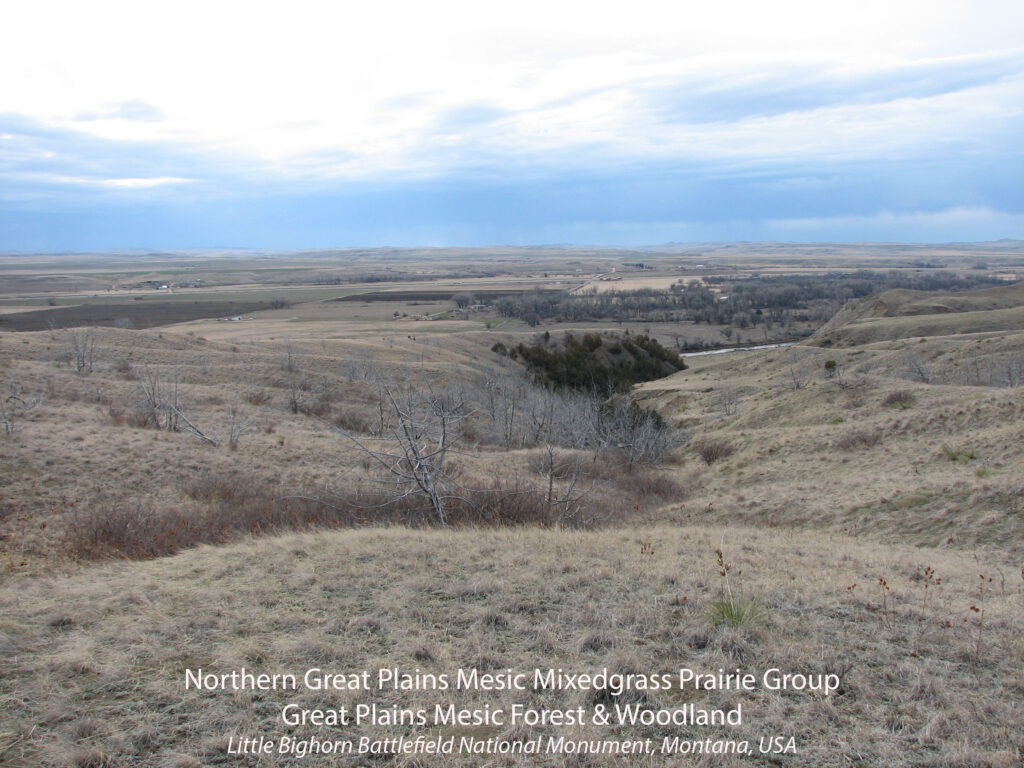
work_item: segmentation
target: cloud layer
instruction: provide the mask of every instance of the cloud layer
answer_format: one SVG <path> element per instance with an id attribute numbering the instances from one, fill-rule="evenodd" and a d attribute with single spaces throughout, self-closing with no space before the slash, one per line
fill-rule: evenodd
<path id="1" fill-rule="evenodd" d="M 0 98 L 0 250 L 234 246 L 269 247 L 567 242 L 619 244 L 734 239 L 974 240 L 1024 236 L 1024 149 L 1024 54 L 1006 29 L 1024 13 L 1012 3 L 906 4 L 896 16 L 882 4 L 860 3 L 858 16 L 841 13 L 845 5 L 791 2 L 764 16 L 763 5 L 738 3 L 694 19 L 680 18 L 676 6 L 641 2 L 626 21 L 600 7 L 580 29 L 527 24 L 531 6 L 498 29 L 469 5 L 443 4 L 440 20 L 401 4 L 356 20 L 327 18 L 324 5 L 302 3 L 284 19 L 267 10 L 232 15 L 222 6 L 199 28 L 174 20 L 165 31 L 147 27 L 137 5 L 101 4 L 122 14 L 112 28 L 83 17 L 86 35 L 68 36 L 45 21 L 56 9 L 22 11 L 22 36 L 0 32 L 0 63 L 14 73 L 14 86 Z M 335 41 L 327 34 L 330 21 L 348 24 Z M 399 10 L 412 14 L 405 24 L 388 17 Z M 147 47 L 139 32 L 157 36 Z"/>

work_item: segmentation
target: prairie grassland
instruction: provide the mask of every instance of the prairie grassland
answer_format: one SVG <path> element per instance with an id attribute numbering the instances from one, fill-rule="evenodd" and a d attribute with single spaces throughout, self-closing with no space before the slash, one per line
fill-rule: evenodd
<path id="1" fill-rule="evenodd" d="M 783 760 L 786 765 L 825 766 L 859 764 L 877 766 L 1013 766 L 1024 748 L 1019 709 L 1024 683 L 1024 587 L 1014 561 L 954 551 L 872 544 L 838 536 L 736 527 L 650 526 L 587 533 L 537 529 L 460 531 L 358 530 L 291 535 L 218 548 L 206 547 L 157 561 L 109 563 L 67 577 L 15 579 L 0 594 L 4 704 L 0 727 L 0 765 L 146 766 L 234 764 L 224 752 L 230 735 L 340 737 L 339 729 L 286 726 L 279 717 L 284 704 L 333 708 L 364 703 L 415 708 L 451 703 L 509 708 L 514 703 L 555 708 L 586 706 L 605 700 L 591 692 L 529 690 L 508 692 L 200 692 L 184 690 L 184 670 L 295 672 L 317 667 L 334 672 L 394 667 L 453 675 L 460 666 L 491 672 L 560 667 L 572 672 L 671 673 L 683 666 L 702 671 L 732 670 L 840 675 L 840 690 L 827 697 L 807 691 L 702 691 L 676 688 L 640 695 L 645 707 L 743 706 L 743 725 L 735 728 L 583 727 L 444 727 L 444 734 L 525 739 L 544 734 L 582 738 L 709 737 L 758 740 L 761 735 L 795 736 L 800 752 Z M 723 593 L 713 551 L 721 546 L 732 566 L 732 590 L 764 606 L 764 623 L 735 627 L 714 624 L 708 606 Z M 416 729 L 366 725 L 344 729 L 345 738 L 415 733 Z M 502 758 L 506 765 L 577 765 L 572 756 Z M 766 757 L 706 760 L 717 765 L 769 764 Z M 678 756 L 641 756 L 638 765 L 677 765 Z M 479 757 L 445 757 L 444 765 L 479 765 Z M 618 765 L 620 759 L 589 755 L 583 765 Z M 317 760 L 322 765 L 359 765 L 353 757 Z M 289 764 L 290 757 L 261 757 L 260 765 Z"/>
<path id="2" fill-rule="evenodd" d="M 730 455 L 705 467 L 697 476 L 701 487 L 685 504 L 660 510 L 660 519 L 781 526 L 794 529 L 827 528 L 855 536 L 907 541 L 930 546 L 989 548 L 1024 556 L 1024 390 L 1020 388 L 926 384 L 893 374 L 903 370 L 909 375 L 908 360 L 951 377 L 973 375 L 974 364 L 997 372 L 1009 360 L 1024 360 L 1024 334 L 967 339 L 885 343 L 849 350 L 824 350 L 807 347 L 737 353 L 728 362 L 714 357 L 690 358 L 691 370 L 638 387 L 639 401 L 672 417 L 693 434 L 692 461 L 699 461 L 700 444 L 714 441 L 731 447 Z M 963 461 L 950 460 L 945 449 L 966 453 Z M 892 393 L 905 393 L 898 405 L 885 405 Z M 838 362 L 831 375 L 824 366 L 830 359 Z"/>
<path id="3" fill-rule="evenodd" d="M 249 536 L 248 520 L 290 497 L 354 488 L 368 477 L 368 457 L 337 430 L 370 435 L 384 379 L 440 388 L 509 384 L 522 372 L 490 347 L 534 331 L 466 330 L 467 320 L 383 326 L 378 318 L 291 322 L 287 308 L 257 322 L 188 324 L 161 331 L 105 329 L 0 334 L 0 384 L 4 398 L 0 475 L 0 766 L 192 766 L 240 763 L 224 752 L 231 736 L 339 736 L 329 729 L 280 722 L 284 703 L 329 707 L 353 704 L 576 707 L 616 700 L 578 691 L 457 692 L 197 692 L 184 690 L 184 670 L 291 672 L 397 667 L 450 674 L 459 668 L 667 673 L 680 668 L 838 674 L 842 689 L 828 697 L 806 692 L 661 690 L 630 699 L 651 708 L 744 706 L 744 725 L 733 728 L 464 727 L 443 732 L 518 740 L 540 735 L 598 738 L 794 736 L 797 756 L 698 759 L 650 753 L 636 765 L 950 766 L 1017 766 L 1024 754 L 1019 715 L 1024 683 L 1024 388 L 1013 380 L 1024 357 L 1024 332 L 1004 331 L 882 341 L 850 348 L 793 347 L 688 359 L 689 370 L 636 388 L 633 397 L 679 427 L 689 440 L 658 467 L 632 470 L 607 453 L 559 447 L 559 456 L 580 466 L 596 531 L 544 526 L 431 530 L 390 527 L 295 517 L 252 529 L 279 536 Z M 246 525 L 165 549 L 179 554 L 147 560 L 82 561 L 69 543 L 78 520 L 128 513 L 127 521 L 241 519 Z M 481 412 L 468 419 L 450 470 L 468 487 L 503 481 L 567 486 L 537 442 L 499 445 L 500 420 Z M 137 415 L 144 385 L 157 379 L 180 399 L 182 411 L 216 446 L 187 432 L 150 429 Z M 621 765 L 621 757 L 549 755 L 490 758 L 490 765 Z M 479 765 L 481 758 L 465 755 L 440 760 L 384 756 L 373 760 L 398 765 Z M 344 734 L 386 737 L 416 729 L 364 725 Z M 722 607 L 728 589 L 753 609 L 745 620 Z M 316 758 L 318 765 L 360 765 L 360 758 Z M 728 586 L 715 559 L 718 548 L 732 567 Z M 255 764 L 280 765 L 292 759 L 265 755 Z M 245 427 L 232 447 L 226 437 L 242 423 Z M 324 337 L 334 321 L 340 338 Z"/>

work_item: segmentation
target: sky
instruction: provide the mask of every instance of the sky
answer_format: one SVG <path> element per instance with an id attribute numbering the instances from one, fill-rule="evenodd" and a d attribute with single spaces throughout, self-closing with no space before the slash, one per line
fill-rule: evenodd
<path id="1" fill-rule="evenodd" d="M 1018 0 L 844 0 L 560 2 L 288 2 L 58 2 L 6 3 L 0 45 L 0 251 L 84 251 L 141 248 L 319 248 L 383 246 L 618 245 L 747 240 L 948 242 L 1024 238 L 1024 7 Z"/>

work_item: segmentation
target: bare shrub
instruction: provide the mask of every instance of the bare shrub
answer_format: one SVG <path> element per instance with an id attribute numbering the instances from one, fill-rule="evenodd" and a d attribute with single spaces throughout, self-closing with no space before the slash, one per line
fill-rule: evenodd
<path id="1" fill-rule="evenodd" d="M 598 520 L 597 514 L 565 515 L 558 503 L 550 503 L 546 493 L 542 488 L 516 480 L 504 481 L 495 480 L 490 486 L 475 489 L 464 488 L 459 496 L 449 499 L 446 509 L 446 525 L 453 527 L 503 527 L 527 525 L 581 527 L 590 527 Z M 437 525 L 438 519 L 428 500 L 414 496 L 405 496 L 395 499 L 375 488 L 361 488 L 354 494 L 340 500 L 340 505 L 350 508 L 355 519 L 362 524 L 392 524 L 416 527 Z M 603 511 L 600 505 L 586 508 L 588 512 Z"/>
<path id="2" fill-rule="evenodd" d="M 126 380 L 134 380 L 136 377 L 136 373 L 134 367 L 131 362 L 127 357 L 123 357 L 116 363 L 114 370 Z"/>
<path id="3" fill-rule="evenodd" d="M 16 434 L 20 426 L 19 422 L 41 406 L 43 402 L 43 395 L 39 393 L 29 393 L 19 385 L 12 385 L 7 395 L 0 400 L 0 428 L 5 436 L 12 437 Z"/>
<path id="4" fill-rule="evenodd" d="M 228 446 L 232 451 L 239 447 L 242 437 L 252 432 L 256 431 L 255 420 L 251 418 L 247 418 L 241 412 L 234 408 L 229 408 L 229 429 L 227 442 Z"/>
<path id="5" fill-rule="evenodd" d="M 459 525 L 515 526 L 524 525 L 536 525 L 549 526 L 560 521 L 557 511 L 552 508 L 541 489 L 516 482 L 502 484 L 496 479 L 489 488 L 471 490 L 454 504 L 450 513 L 452 524 Z"/>
<path id="6" fill-rule="evenodd" d="M 354 409 L 347 408 L 340 411 L 334 418 L 334 425 L 340 429 L 349 432 L 364 434 L 372 434 L 373 430 L 373 424 L 371 419 L 362 412 Z"/>
<path id="7" fill-rule="evenodd" d="M 881 430 L 853 430 L 840 437 L 835 441 L 834 446 L 837 450 L 846 451 L 852 451 L 872 447 L 879 444 L 882 440 L 883 436 Z"/>
<path id="8" fill-rule="evenodd" d="M 332 410 L 332 406 L 330 400 L 322 397 L 318 397 L 302 409 L 305 414 L 324 419 L 329 418 Z"/>
<path id="9" fill-rule="evenodd" d="M 66 546 L 72 556 L 82 559 L 98 559 L 108 557 L 123 557 L 141 559 L 164 556 L 201 544 L 221 544 L 250 535 L 352 524 L 353 518 L 349 511 L 325 504 L 315 499 L 297 498 L 272 499 L 262 495 L 253 495 L 241 502 L 235 499 L 216 502 L 199 510 L 161 508 L 157 510 L 137 505 L 126 505 L 76 512 L 66 531 Z"/>
<path id="10" fill-rule="evenodd" d="M 281 370 L 290 373 L 298 373 L 301 371 L 300 356 L 300 351 L 289 341 L 283 347 L 280 354 L 280 364 Z"/>
<path id="11" fill-rule="evenodd" d="M 118 506 L 101 511 L 94 509 L 84 513 L 77 511 L 67 530 L 67 546 L 73 556 L 84 559 L 96 559 L 113 556 L 144 558 L 172 554 L 182 548 L 197 544 L 201 539 L 200 531 L 189 518 L 176 511 L 166 510 L 158 512 L 135 506 Z"/>
<path id="12" fill-rule="evenodd" d="M 95 329 L 91 327 L 67 329 L 62 334 L 65 350 L 65 358 L 76 372 L 82 374 L 87 374 L 93 372 L 95 357 Z"/>
<path id="13" fill-rule="evenodd" d="M 916 397 L 913 392 L 906 390 L 897 390 L 890 393 L 884 397 L 881 403 L 883 407 L 903 409 L 911 408 L 916 402 Z"/>
<path id="14" fill-rule="evenodd" d="M 125 425 L 127 418 L 124 409 L 112 403 L 108 408 L 108 417 L 112 425 L 117 426 L 121 426 Z"/>
<path id="15" fill-rule="evenodd" d="M 266 498 L 268 494 L 262 481 L 255 477 L 244 473 L 216 474 L 208 472 L 187 482 L 183 489 L 190 498 L 208 503 L 221 502 L 242 503 Z"/>
<path id="16" fill-rule="evenodd" d="M 389 520 L 370 520 L 357 509 L 330 496 L 310 495 L 275 496 L 269 486 L 244 473 L 217 474 L 208 472 L 187 483 L 183 491 L 196 503 L 176 508 L 165 506 L 156 509 L 141 505 L 96 506 L 87 509 L 75 508 L 65 531 L 65 543 L 70 555 L 82 559 L 98 559 L 108 557 L 148 558 L 164 556 L 201 544 L 222 544 L 252 535 L 387 522 Z M 423 520 L 429 517 L 426 507 L 420 505 L 419 514 Z"/>
<path id="17" fill-rule="evenodd" d="M 263 389 L 251 389 L 246 391 L 244 397 L 247 403 L 259 406 L 268 404 L 272 399 L 272 395 Z"/>
<path id="18" fill-rule="evenodd" d="M 701 457 L 709 466 L 732 455 L 735 449 L 730 443 L 720 440 L 708 440 L 697 443 L 695 448 Z"/>
<path id="19" fill-rule="evenodd" d="M 627 474 L 619 475 L 616 482 L 616 487 L 633 497 L 641 499 L 682 501 L 690 497 L 692 493 L 691 487 L 666 472 L 653 469 L 649 469 Z"/>

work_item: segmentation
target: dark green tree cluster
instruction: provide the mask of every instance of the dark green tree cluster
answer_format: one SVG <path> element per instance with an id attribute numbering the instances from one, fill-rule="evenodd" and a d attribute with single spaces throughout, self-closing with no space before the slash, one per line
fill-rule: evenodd
<path id="1" fill-rule="evenodd" d="M 667 376 L 686 367 L 677 354 L 665 348 L 656 340 L 646 335 L 632 336 L 628 334 L 622 336 L 587 333 L 580 336 L 567 332 L 560 343 L 542 339 L 531 345 L 521 343 L 511 350 L 495 345 L 495 351 L 524 361 L 537 380 L 555 388 L 582 391 L 616 392 L 626 391 L 634 384 Z"/>

